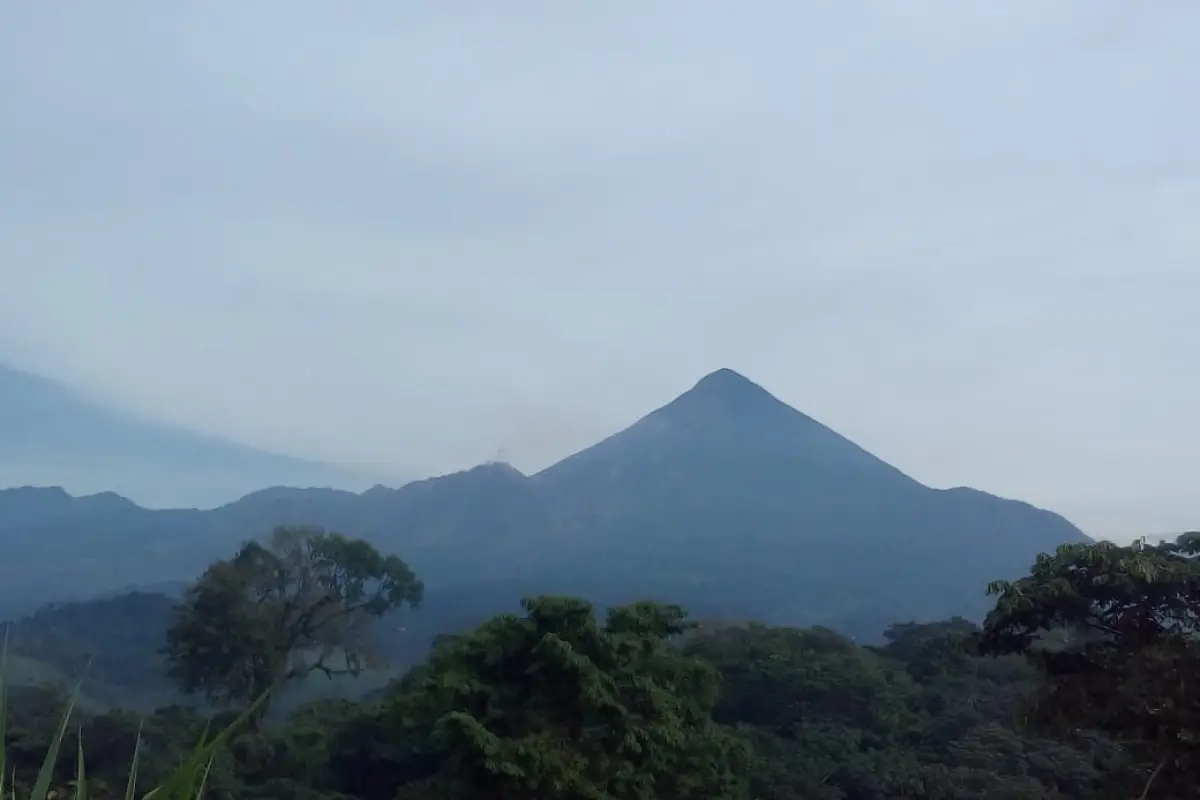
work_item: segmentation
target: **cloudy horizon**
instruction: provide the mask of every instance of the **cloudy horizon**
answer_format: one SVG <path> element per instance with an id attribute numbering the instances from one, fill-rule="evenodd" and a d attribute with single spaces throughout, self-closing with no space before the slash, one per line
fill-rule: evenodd
<path id="1" fill-rule="evenodd" d="M 165 422 L 296 456 L 412 474 L 440 474 L 500 456 L 531 472 L 622 428 L 720 366 L 731 368 L 921 481 L 936 486 L 967 485 L 1057 510 L 1092 535 L 1119 538 L 1200 527 L 1189 470 L 1200 442 L 1196 371 L 1200 186 L 1195 149 L 1200 5 L 1174 0 L 1143 6 L 1108 0 L 1002 3 L 911 2 L 662 2 L 478 4 L 162 3 L 128 0 L 106 5 L 0 4 L 0 362 L 61 380 L 122 408 Z"/>

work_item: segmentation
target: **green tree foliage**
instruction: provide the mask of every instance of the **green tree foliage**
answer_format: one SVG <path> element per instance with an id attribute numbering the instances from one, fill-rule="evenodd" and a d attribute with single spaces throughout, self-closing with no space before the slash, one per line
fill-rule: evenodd
<path id="1" fill-rule="evenodd" d="M 938 623 L 894 625 L 887 633 L 887 646 L 866 649 L 829 630 L 717 625 L 702 630 L 685 642 L 685 651 L 714 664 L 722 674 L 721 698 L 714 710 L 715 720 L 735 730 L 754 746 L 749 776 L 753 797 L 783 800 L 889 800 L 897 798 L 1004 800 L 1095 797 L 1102 778 L 1091 754 L 1059 742 L 1028 735 L 1013 723 L 1014 703 L 1035 685 L 1035 673 L 1018 658 L 995 660 L 971 655 L 964 646 L 976 627 L 962 619 Z"/>
<path id="2" fill-rule="evenodd" d="M 714 714 L 720 723 L 739 726 L 755 747 L 758 759 L 752 782 L 756 796 L 823 799 L 870 795 L 888 785 L 892 774 L 904 769 L 892 745 L 915 721 L 906 706 L 911 687 L 902 671 L 834 632 L 820 628 L 805 630 L 754 625 L 719 627 L 688 642 L 684 651 L 714 664 L 723 677 L 721 697 Z"/>
<path id="3" fill-rule="evenodd" d="M 1059 734 L 1091 729 L 1111 735 L 1140 765 L 1144 797 L 1182 798 L 1200 796 L 1194 765 L 1200 762 L 1200 691 L 1194 677 L 1200 673 L 1200 561 L 1200 534 L 1185 534 L 1175 542 L 1156 546 L 1118 546 L 1108 542 L 1063 546 L 1054 554 L 1040 557 L 1029 576 L 1015 582 L 997 582 L 990 590 L 999 597 L 979 640 L 983 652 L 1024 654 L 1046 679 L 1030 708 L 1030 720 L 1045 730 Z"/>
<path id="4" fill-rule="evenodd" d="M 383 726 L 411 745 L 406 779 L 397 797 L 475 798 L 480 797 L 638 800 L 656 798 L 736 798 L 746 796 L 740 777 L 745 746 L 715 725 L 709 715 L 717 697 L 717 674 L 711 666 L 669 645 L 685 628 L 685 613 L 678 607 L 644 603 L 613 609 L 601 625 L 590 604 L 576 599 L 543 597 L 524 601 L 524 616 L 500 615 L 467 635 L 444 642 L 426 667 L 383 705 Z"/>
<path id="5" fill-rule="evenodd" d="M 430 657 L 376 695 L 356 701 L 327 697 L 227 741 L 208 778 L 208 796 L 220 800 L 447 800 L 489 797 L 522 799 L 744 800 L 1119 800 L 1194 797 L 1196 698 L 1188 684 L 1196 667 L 1197 536 L 1160 547 L 1071 546 L 1039 559 L 1027 579 L 994 585 L 998 604 L 982 630 L 966 619 L 892 625 L 881 646 L 863 647 L 830 630 L 719 623 L 693 625 L 679 607 L 646 602 L 612 609 L 600 619 L 587 601 L 557 596 L 526 600 L 523 614 L 498 616 L 470 631 L 438 638 Z M 166 660 L 181 685 L 220 700 L 243 701 L 260 687 L 319 671 L 355 671 L 371 657 L 370 625 L 389 610 L 420 600 L 421 586 L 399 559 L 385 558 L 363 543 L 314 529 L 288 529 L 211 567 L 185 597 L 172 626 Z M 220 728 L 232 712 L 169 706 L 143 719 L 127 711 L 82 710 L 62 746 L 85 755 L 92 796 L 121 795 L 131 750 L 141 727 L 141 783 L 151 786 L 175 767 L 207 727 Z M 12 723 L 4 738 L 19 795 L 29 790 L 68 694 L 54 685 L 14 688 Z M 53 777 L 54 786 L 69 786 L 75 766 L 65 757 Z M 68 636 L 35 639 L 67 652 Z M 150 674 L 142 663 L 127 674 Z"/>
<path id="6" fill-rule="evenodd" d="M 525 616 L 497 618 L 473 631 L 441 640 L 434 656 L 396 681 L 382 697 L 369 703 L 330 698 L 310 703 L 257 736 L 239 737 L 212 768 L 209 796 L 223 800 L 250 798 L 289 800 L 491 797 L 689 797 L 819 800 L 1048 800 L 1134 797 L 1106 790 L 1125 786 L 1110 747 L 1027 733 L 1013 719 L 1019 700 L 1039 685 L 1040 675 L 1019 656 L 976 657 L 962 646 L 976 628 L 962 620 L 893 626 L 883 647 L 866 649 L 828 630 L 716 625 L 686 631 L 679 610 L 648 604 L 614 610 L 602 625 L 583 601 L 546 598 L 530 603 Z M 16 690 L 9 743 L 19 783 L 32 780 L 67 693 L 50 687 Z M 120 784 L 140 720 L 125 711 L 80 715 L 83 746 L 97 796 Z M 206 719 L 195 710 L 162 708 L 144 722 L 142 756 L 144 782 L 151 786 L 193 745 Z M 71 760 L 64 757 L 55 785 L 72 780 Z M 72 752 L 79 740 L 69 735 L 63 752 Z"/>
<path id="7" fill-rule="evenodd" d="M 357 674 L 373 657 L 368 635 L 370 623 L 406 604 L 412 608 L 420 603 L 424 587 L 398 556 L 383 556 L 366 542 L 314 528 L 278 528 L 266 546 L 250 541 L 232 559 L 215 562 L 186 593 L 167 635 L 166 655 L 169 674 L 185 692 L 200 692 L 215 700 L 245 703 L 264 694 L 268 689 L 319 671 L 331 676 L 338 673 Z"/>

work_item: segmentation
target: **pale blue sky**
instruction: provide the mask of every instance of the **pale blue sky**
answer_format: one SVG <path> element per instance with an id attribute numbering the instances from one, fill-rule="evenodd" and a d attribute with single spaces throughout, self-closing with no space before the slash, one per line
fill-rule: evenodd
<path id="1" fill-rule="evenodd" d="M 61 378 L 152 417 L 299 455 L 415 473 L 446 472 L 501 454 L 530 471 L 622 427 L 720 365 L 734 368 L 923 481 L 940 486 L 967 484 L 1056 509 L 1097 536 L 1200 527 L 1194 470 L 1200 438 L 1200 174 L 1200 4 L 1192 0 L 980 0 L 490 2 L 122 1 L 65 4 L 0 0 L 0 361 Z"/>

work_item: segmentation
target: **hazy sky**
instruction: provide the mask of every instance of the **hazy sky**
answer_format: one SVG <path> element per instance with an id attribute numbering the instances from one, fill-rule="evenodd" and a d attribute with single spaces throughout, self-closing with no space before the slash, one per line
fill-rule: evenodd
<path id="1" fill-rule="evenodd" d="M 1200 441 L 1200 3 L 1190 0 L 851 1 L 367 2 L 0 2 L 0 361 L 62 379 L 153 417 L 294 454 L 419 473 L 450 471 L 497 455 L 533 470 L 624 426 L 719 366 L 732 367 L 921 480 L 937 486 L 967 484 L 1057 509 L 1096 536 L 1200 527 L 1195 465 Z"/>

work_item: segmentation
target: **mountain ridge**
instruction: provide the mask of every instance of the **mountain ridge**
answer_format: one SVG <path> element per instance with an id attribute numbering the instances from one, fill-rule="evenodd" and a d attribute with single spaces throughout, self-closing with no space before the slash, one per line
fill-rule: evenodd
<path id="1" fill-rule="evenodd" d="M 217 437 L 141 418 L 99 402 L 58 381 L 0 364 L 0 484 L 47 484 L 68 485 L 81 494 L 117 491 L 149 507 L 212 507 L 237 494 L 248 492 L 265 484 L 296 483 L 307 486 L 368 486 L 373 480 L 345 468 L 271 452 Z"/>
<path id="2" fill-rule="evenodd" d="M 97 593 L 121 586 L 188 579 L 210 562 L 278 524 L 312 524 L 359 536 L 406 559 L 427 584 L 427 608 L 438 608 L 435 627 L 467 623 L 511 607 L 523 593 L 584 594 L 601 605 L 646 597 L 679 602 L 706 616 L 760 619 L 770 623 L 823 624 L 869 638 L 894 620 L 977 616 L 986 608 L 985 583 L 1025 572 L 1038 553 L 1086 536 L 1058 514 L 975 490 L 929 488 L 731 370 L 719 370 L 619 432 L 530 476 L 505 463 L 491 463 L 389 489 L 379 486 L 360 492 L 279 487 L 252 492 L 210 511 L 142 509 L 105 501 L 103 510 L 68 503 L 75 511 L 20 521 L 4 513 L 4 494 L 0 492 L 0 541 L 17 552 L 0 566 L 0 588 L 53 586 Z M 35 543 L 71 555 L 65 563 L 39 567 Z M 107 585 L 96 585 L 97 564 L 106 565 Z"/>

